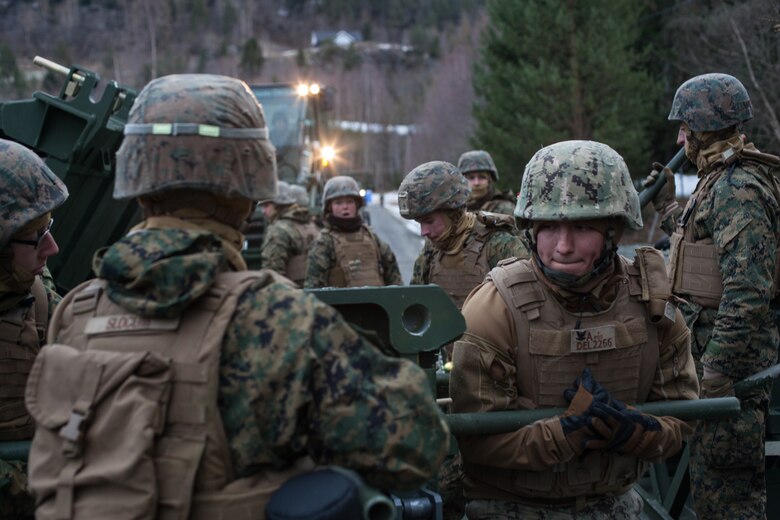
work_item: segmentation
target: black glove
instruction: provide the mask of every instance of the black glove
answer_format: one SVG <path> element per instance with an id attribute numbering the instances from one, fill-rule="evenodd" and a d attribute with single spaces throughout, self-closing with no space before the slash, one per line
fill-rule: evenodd
<path id="1" fill-rule="evenodd" d="M 568 410 L 559 418 L 565 436 L 570 445 L 577 455 L 582 455 L 585 451 L 600 449 L 608 443 L 611 430 L 602 420 L 592 415 L 592 411 L 596 403 L 606 404 L 610 402 L 610 396 L 606 389 L 594 380 L 589 369 L 585 368 L 582 373 L 574 382 L 574 388 L 565 390 L 564 397 L 569 404 Z"/>
<path id="2" fill-rule="evenodd" d="M 594 403 L 591 412 L 594 417 L 599 419 L 611 429 L 612 433 L 609 443 L 602 448 L 607 451 L 617 451 L 623 454 L 649 460 L 657 459 L 661 454 L 656 444 L 661 434 L 661 424 L 655 417 L 642 413 L 631 407 L 627 406 L 619 400 L 613 399 L 609 405 L 602 403 Z"/>
<path id="3" fill-rule="evenodd" d="M 571 408 L 572 402 L 582 387 L 590 396 L 593 401 L 609 404 L 611 396 L 605 388 L 593 378 L 590 368 L 585 367 L 580 375 L 576 378 L 573 384 L 573 388 L 564 390 L 564 398 Z"/>

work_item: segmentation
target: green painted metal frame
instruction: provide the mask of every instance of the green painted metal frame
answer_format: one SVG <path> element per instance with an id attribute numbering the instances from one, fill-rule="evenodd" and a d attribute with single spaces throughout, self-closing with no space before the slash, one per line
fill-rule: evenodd
<path id="1" fill-rule="evenodd" d="M 460 413 L 447 415 L 447 420 L 453 433 L 460 436 L 479 435 L 487 435 L 510 432 L 537 421 L 557 416 L 565 412 L 564 408 L 545 408 L 532 410 L 517 410 L 499 411 L 487 413 Z M 659 416 L 672 416 L 687 421 L 707 418 L 712 419 L 720 419 L 738 416 L 740 409 L 739 400 L 734 397 L 726 397 L 696 400 L 657 401 L 633 405 L 641 412 Z"/>
<path id="2" fill-rule="evenodd" d="M 43 157 L 47 164 L 67 185 L 71 197 L 54 213 L 55 219 L 52 231 L 60 246 L 60 253 L 49 260 L 49 266 L 58 284 L 64 289 L 69 289 L 91 276 L 91 259 L 94 251 L 120 238 L 138 216 L 135 201 L 117 201 L 113 199 L 114 154 L 123 141 L 123 128 L 136 95 L 135 91 L 111 81 L 102 86 L 98 74 L 77 66 L 68 68 L 43 60 L 35 59 L 50 69 L 67 75 L 59 95 L 55 96 L 42 92 L 34 92 L 32 99 L 0 103 L 0 137 L 18 142 L 30 148 Z"/>
<path id="3" fill-rule="evenodd" d="M 417 354 L 436 352 L 444 345 L 458 339 L 465 331 L 465 319 L 449 297 L 441 288 L 435 285 L 420 285 L 418 286 L 397 286 L 338 289 L 307 289 L 306 291 L 337 309 L 350 324 L 362 330 L 371 330 L 380 337 L 385 345 L 389 345 L 400 355 L 414 358 Z"/>

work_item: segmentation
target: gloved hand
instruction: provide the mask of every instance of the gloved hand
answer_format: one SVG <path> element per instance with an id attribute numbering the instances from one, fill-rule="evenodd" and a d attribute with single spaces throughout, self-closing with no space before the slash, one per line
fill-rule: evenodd
<path id="1" fill-rule="evenodd" d="M 652 171 L 643 182 L 643 186 L 647 188 L 655 184 L 662 174 L 666 180 L 664 185 L 655 196 L 652 202 L 655 209 L 659 214 L 663 218 L 670 212 L 677 207 L 675 184 L 673 172 L 660 163 L 654 162 Z"/>
<path id="2" fill-rule="evenodd" d="M 703 369 L 703 377 L 701 383 L 701 398 L 727 397 L 734 396 L 733 382 L 729 376 L 705 366 Z"/>
<path id="3" fill-rule="evenodd" d="M 647 460 L 657 459 L 661 454 L 656 443 L 661 433 L 661 424 L 655 417 L 642 413 L 631 407 L 627 406 L 619 400 L 613 399 L 609 405 L 602 403 L 595 403 L 591 411 L 592 415 L 602 421 L 608 426 L 612 433 L 610 440 L 604 447 L 604 451 L 617 451 L 623 454 Z"/>
<path id="4" fill-rule="evenodd" d="M 607 390 L 593 378 L 590 369 L 586 367 L 573 383 L 573 387 L 568 389 L 564 390 L 564 397 L 568 404 L 570 410 L 573 406 L 580 411 L 584 411 L 590 403 L 587 399 L 607 404 L 611 401 L 611 396 Z M 578 399 L 576 403 L 574 402 L 577 397 Z M 584 392 L 579 391 L 584 388 Z"/>
<path id="5" fill-rule="evenodd" d="M 611 431 L 605 423 L 592 415 L 592 409 L 596 403 L 609 403 L 610 397 L 608 391 L 594 380 L 589 369 L 585 368 L 580 376 L 574 381 L 574 388 L 564 390 L 564 397 L 570 405 L 559 419 L 566 439 L 576 454 L 581 456 L 585 451 L 600 449 L 608 443 Z"/>

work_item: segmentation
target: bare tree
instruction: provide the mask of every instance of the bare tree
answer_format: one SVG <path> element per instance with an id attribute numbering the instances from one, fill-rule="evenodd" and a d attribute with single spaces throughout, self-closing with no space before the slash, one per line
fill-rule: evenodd
<path id="1" fill-rule="evenodd" d="M 749 138 L 760 147 L 776 153 L 780 140 L 780 124 L 777 113 L 780 108 L 780 91 L 776 87 L 777 79 L 780 75 L 780 61 L 776 59 L 780 51 L 780 34 L 774 31 L 780 12 L 777 0 L 748 0 L 737 2 L 695 0 L 681 5 L 669 23 L 669 29 L 675 36 L 673 40 L 677 57 L 674 64 L 679 82 L 695 75 L 710 72 L 721 72 L 733 75 L 741 80 L 748 90 L 754 109 L 754 119 L 748 125 Z"/>
<path id="2" fill-rule="evenodd" d="M 748 51 L 744 40 L 736 23 L 731 19 L 729 21 L 742 51 L 742 52 L 752 85 L 759 94 L 763 107 L 767 112 L 768 123 L 774 134 L 776 140 L 780 141 L 780 124 L 778 121 L 776 113 L 772 105 L 768 99 L 764 89 L 757 78 L 752 65 L 752 59 Z"/>
<path id="3" fill-rule="evenodd" d="M 432 71 L 427 96 L 423 110 L 415 122 L 418 132 L 413 138 L 407 164 L 405 166 L 407 171 L 419 164 L 433 160 L 442 160 L 456 162 L 461 153 L 470 149 L 469 141 L 474 125 L 472 106 L 475 99 L 472 79 L 473 75 L 472 64 L 478 48 L 479 33 L 485 22 L 484 17 L 475 23 L 473 19 L 464 22 L 450 38 L 449 45 L 442 45 L 450 49 Z"/>
<path id="4" fill-rule="evenodd" d="M 155 7 L 157 3 L 153 0 L 143 0 L 143 7 L 149 34 L 148 33 L 150 45 L 149 49 L 150 53 L 150 73 L 151 79 L 157 78 L 157 41 L 156 16 Z"/>

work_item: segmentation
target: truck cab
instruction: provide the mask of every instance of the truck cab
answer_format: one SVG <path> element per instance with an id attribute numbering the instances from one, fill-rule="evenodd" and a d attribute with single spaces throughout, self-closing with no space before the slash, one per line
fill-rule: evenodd
<path id="1" fill-rule="evenodd" d="M 252 85 L 250 88 L 264 109 L 271 140 L 276 148 L 278 176 L 280 180 L 293 184 L 309 185 L 313 178 L 317 176 L 332 158 L 327 145 L 327 127 L 324 114 L 333 108 L 333 91 L 316 84 L 318 83 L 288 83 Z"/>

